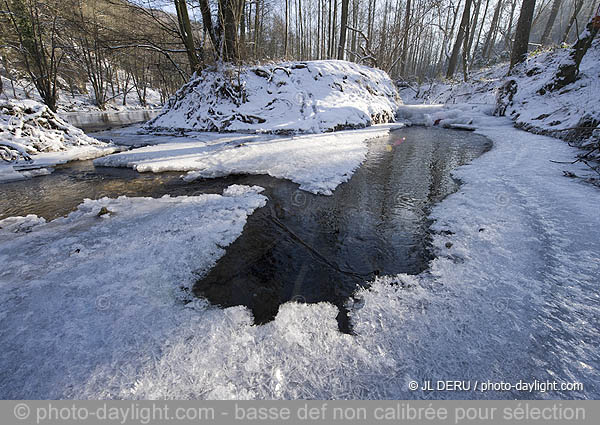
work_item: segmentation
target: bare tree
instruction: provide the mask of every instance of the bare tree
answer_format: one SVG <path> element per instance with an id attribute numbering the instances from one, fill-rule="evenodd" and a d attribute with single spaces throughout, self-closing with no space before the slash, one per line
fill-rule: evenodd
<path id="1" fill-rule="evenodd" d="M 450 58 L 446 75 L 446 78 L 452 78 L 454 74 L 458 61 L 458 57 L 461 47 L 463 47 L 463 43 L 465 35 L 468 31 L 469 24 L 470 18 L 470 11 L 472 0 L 466 0 L 460 25 L 456 40 Z M 468 39 L 468 33 L 467 36 Z"/>
<path id="2" fill-rule="evenodd" d="M 479 44 L 487 15 L 490 0 L 486 0 L 486 3 L 483 16 L 481 21 L 482 21 L 480 26 L 475 44 L 471 54 L 472 58 L 474 58 Z"/>
<path id="3" fill-rule="evenodd" d="M 526 59 L 528 50 L 529 39 L 535 6 L 535 0 L 523 0 L 514 40 L 511 57 L 510 68 L 511 70 L 517 64 L 522 62 Z"/>
<path id="4" fill-rule="evenodd" d="M 213 21 L 212 13 L 208 0 L 199 0 L 200 7 L 204 28 L 209 35 L 213 46 L 213 50 L 217 59 L 229 62 L 238 61 L 240 58 L 238 31 L 243 10 L 241 0 L 218 0 L 218 13 L 216 25 Z M 257 30 L 259 19 L 258 10 L 259 2 L 257 1 L 255 6 L 257 10 L 255 12 L 255 33 L 254 42 L 256 51 L 257 37 Z"/>
<path id="5" fill-rule="evenodd" d="M 508 50 L 511 50 L 512 42 L 512 38 L 511 38 L 513 23 L 514 15 L 516 8 L 517 3 L 516 1 L 512 3 L 509 20 L 504 34 L 504 39 L 505 45 Z"/>
<path id="6" fill-rule="evenodd" d="M 489 30 L 487 34 L 482 53 L 482 56 L 489 59 L 495 42 L 496 33 L 498 29 L 500 14 L 503 4 L 503 0 L 499 0 L 497 3 Z"/>
<path id="7" fill-rule="evenodd" d="M 338 49 L 337 60 L 344 60 L 344 55 L 346 43 L 348 16 L 349 0 L 342 0 L 341 19 L 341 23 L 340 36 Z"/>
<path id="8" fill-rule="evenodd" d="M 573 11 L 568 23 L 564 34 L 562 38 L 563 43 L 567 42 L 572 27 L 576 20 L 578 15 L 582 8 L 584 0 L 575 0 Z"/>
<path id="9" fill-rule="evenodd" d="M 199 66 L 199 60 L 196 52 L 194 40 L 186 2 L 183 0 L 174 0 L 178 20 L 180 35 L 185 47 L 190 67 L 193 73 Z"/>
<path id="10" fill-rule="evenodd" d="M 540 42 L 542 45 L 546 45 L 551 33 L 559 10 L 563 0 L 554 0 L 552 6 L 549 17 L 547 22 L 542 36 Z"/>
<path id="11" fill-rule="evenodd" d="M 468 45 L 466 51 L 468 56 L 470 53 L 474 39 L 477 27 L 480 9 L 481 8 L 482 0 L 477 0 L 476 7 L 474 14 L 471 21 L 470 28 L 470 35 L 468 38 Z M 483 27 L 483 23 L 482 21 L 482 25 Z"/>
<path id="12" fill-rule="evenodd" d="M 43 101 L 51 110 L 56 111 L 58 96 L 58 76 L 59 66 L 64 57 L 64 52 L 59 46 L 59 38 L 58 33 L 60 24 L 58 15 L 59 5 L 51 1 L 42 3 L 34 0 L 5 0 L 4 4 L 14 31 L 15 38 L 7 44 L 18 52 L 23 62 L 25 69 Z"/>

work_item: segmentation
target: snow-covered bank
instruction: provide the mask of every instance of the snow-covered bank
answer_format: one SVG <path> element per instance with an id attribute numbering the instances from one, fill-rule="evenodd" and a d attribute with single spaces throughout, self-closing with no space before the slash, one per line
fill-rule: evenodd
<path id="1" fill-rule="evenodd" d="M 213 318 L 214 323 L 202 322 L 202 332 L 195 332 L 190 343 L 186 342 L 186 332 L 174 337 L 158 363 L 144 370 L 133 390 L 119 393 L 123 397 L 320 398 L 595 398 L 599 396 L 600 347 L 598 281 L 600 273 L 600 199 L 596 188 L 562 176 L 563 166 L 548 161 L 571 159 L 577 151 L 556 139 L 533 135 L 514 129 L 508 119 L 476 116 L 480 132 L 494 140 L 494 149 L 455 174 L 465 182 L 460 191 L 446 199 L 432 213 L 436 220 L 434 242 L 439 256 L 421 276 L 381 277 L 370 290 L 360 291 L 351 307 L 356 338 L 336 333 L 335 309 L 328 305 L 283 304 L 274 323 L 254 328 L 243 310 L 228 309 Z M 461 379 L 483 382 L 551 381 L 584 383 L 584 391 L 532 392 L 483 392 L 479 389 L 466 392 L 409 392 L 409 380 Z M 223 328 L 223 317 L 232 323 Z M 91 385 L 86 395 L 95 394 Z"/>
<path id="2" fill-rule="evenodd" d="M 98 166 L 113 166 L 130 167 L 141 172 L 187 171 L 186 179 L 206 178 L 217 177 L 232 174 L 267 174 L 277 178 L 284 178 L 300 184 L 301 189 L 318 194 L 329 194 L 340 184 L 350 179 L 353 173 L 365 159 L 368 149 L 366 140 L 387 135 L 390 129 L 402 127 L 396 124 L 385 124 L 362 129 L 321 134 L 286 137 L 226 136 L 215 139 L 203 139 L 197 140 L 181 138 L 171 142 L 132 150 L 97 159 L 94 164 Z"/>
<path id="3" fill-rule="evenodd" d="M 166 341 L 181 330 L 193 331 L 192 325 L 202 310 L 202 320 L 210 320 L 210 309 L 200 303 L 184 304 L 187 288 L 198 275 L 210 268 L 242 231 L 248 215 L 255 209 L 264 205 L 266 200 L 259 187 L 231 186 L 223 194 L 170 198 L 128 198 L 88 200 L 67 217 L 47 223 L 33 216 L 0 220 L 0 259 L 3 264 L 0 274 L 0 337 L 3 348 L 0 353 L 0 398 L 55 398 L 83 396 L 85 385 L 104 378 L 105 367 L 113 368 L 114 379 L 122 373 L 134 377 L 148 364 L 159 360 Z M 105 382 L 103 396 L 117 396 L 122 389 Z M 133 379 L 127 387 L 136 387 Z"/>
<path id="4" fill-rule="evenodd" d="M 221 70 L 206 70 L 181 88 L 166 104 L 162 113 L 147 125 L 148 129 L 176 129 L 218 131 L 290 132 L 307 132 L 314 133 L 351 128 L 362 128 L 373 124 L 393 122 L 396 107 L 402 103 L 393 83 L 385 72 L 350 62 L 329 60 L 321 61 L 295 62 Z"/>
<path id="5" fill-rule="evenodd" d="M 516 91 L 511 104 L 507 105 L 506 115 L 511 117 L 516 125 L 532 132 L 545 134 L 571 141 L 583 147 L 600 142 L 600 96 L 600 79 L 598 73 L 598 64 L 600 60 L 600 39 L 596 39 L 581 62 L 578 80 L 555 93 L 547 92 L 543 94 L 538 93 L 555 75 L 559 65 L 568 58 L 570 49 L 562 48 L 543 52 L 531 57 L 522 65 L 516 68 L 511 76 L 507 77 L 508 64 L 504 63 L 475 72 L 467 83 L 435 82 L 424 84 L 416 89 L 405 87 L 400 90 L 402 98 L 406 103 L 445 104 L 450 107 L 454 104 L 471 104 L 493 111 L 496 106 L 498 89 L 509 80 L 514 80 Z"/>
<path id="6" fill-rule="evenodd" d="M 200 142 L 209 144 L 216 143 L 221 143 L 225 144 L 235 141 L 239 143 L 255 140 L 270 140 L 282 137 L 274 135 L 239 133 L 224 133 L 202 131 L 194 132 L 187 132 L 175 135 L 171 132 L 167 131 L 163 133 L 157 132 L 147 133 L 142 130 L 143 124 L 135 124 L 130 126 L 114 128 L 91 133 L 89 134 L 98 140 L 107 141 L 111 141 L 118 145 L 127 146 L 134 148 L 151 146 L 156 145 L 181 143 Z"/>
<path id="7" fill-rule="evenodd" d="M 0 182 L 23 179 L 37 174 L 50 172 L 49 167 L 75 159 L 90 159 L 117 151 L 114 145 L 99 141 L 86 135 L 83 131 L 69 124 L 55 114 L 44 105 L 34 101 L 10 101 L 0 103 Z M 22 172 L 20 170 L 32 170 Z"/>
<path id="8" fill-rule="evenodd" d="M 471 113 L 480 134 L 487 135 L 495 144 L 490 152 L 454 173 L 464 183 L 459 193 L 450 196 L 433 210 L 434 244 L 439 256 L 430 264 L 430 271 L 414 278 L 410 276 L 386 277 L 379 280 L 370 291 L 364 291 L 365 307 L 355 313 L 355 322 L 364 346 L 377 345 L 400 364 L 400 369 L 388 368 L 404 384 L 409 378 L 418 380 L 447 379 L 458 376 L 463 379 L 498 382 L 535 381 L 582 382 L 584 391 L 557 391 L 525 393 L 516 391 L 501 392 L 429 393 L 415 396 L 431 398 L 459 397 L 472 398 L 595 398 L 599 397 L 600 347 L 598 280 L 600 273 L 600 194 L 595 187 L 562 176 L 565 169 L 578 174 L 586 170 L 581 166 L 553 164 L 549 161 L 571 161 L 578 151 L 558 140 L 514 129 L 508 119 L 488 117 Z M 397 315 L 381 315 L 381 304 L 401 313 Z M 391 287 L 390 283 L 413 286 L 408 290 Z M 408 343 L 396 337 L 403 332 L 409 332 Z M 406 395 L 406 388 L 399 386 L 396 394 Z M 380 332 L 371 331 L 374 322 L 382 328 Z"/>
<path id="9" fill-rule="evenodd" d="M 463 104 L 458 105 L 428 104 L 422 105 L 410 105 L 400 106 L 397 111 L 397 116 L 399 121 L 407 125 L 417 125 L 429 127 L 438 126 L 445 128 L 449 128 L 475 130 L 481 116 L 481 111 L 489 113 L 492 112 L 478 106 Z"/>

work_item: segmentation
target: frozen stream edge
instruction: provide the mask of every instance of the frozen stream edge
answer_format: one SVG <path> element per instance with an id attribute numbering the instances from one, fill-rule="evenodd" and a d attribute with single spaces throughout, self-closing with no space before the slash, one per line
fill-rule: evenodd
<path id="1" fill-rule="evenodd" d="M 577 151 L 561 141 L 516 130 L 508 119 L 493 118 L 474 113 L 479 132 L 495 142 L 491 151 L 454 173 L 464 183 L 460 190 L 434 208 L 434 242 L 439 254 L 427 271 L 418 276 L 383 277 L 358 295 L 360 301 L 351 308 L 356 337 L 337 332 L 336 308 L 328 304 L 284 304 L 274 322 L 255 327 L 246 308 L 215 309 L 200 302 L 184 305 L 173 302 L 149 312 L 131 293 L 127 298 L 111 297 L 108 304 L 94 296 L 99 280 L 120 273 L 123 282 L 131 278 L 125 260 L 109 270 L 86 271 L 70 281 L 57 281 L 64 311 L 53 304 L 44 282 L 34 278 L 26 287 L 16 280 L 7 288 L 6 277 L 14 267 L 25 277 L 34 277 L 36 269 L 29 261 L 56 261 L 57 249 L 34 246 L 36 257 L 16 256 L 2 243 L 2 301 L 0 338 L 7 348 L 1 356 L 0 394 L 6 398 L 441 398 L 599 398 L 600 299 L 597 292 L 600 269 L 600 199 L 596 188 L 562 176 L 564 166 L 548 162 L 571 160 Z M 487 381 L 549 380 L 584 383 L 584 392 L 556 393 L 409 392 L 408 381 L 455 379 Z M 144 220 L 155 220 L 149 215 L 140 215 L 137 237 L 129 226 L 120 230 L 149 262 L 150 253 L 160 255 L 145 238 L 158 236 L 148 231 Z M 88 256 L 112 236 L 99 229 L 101 238 L 85 242 Z M 86 326 L 91 311 L 98 320 L 97 333 L 91 336 Z M 111 315 L 125 311 L 129 320 L 122 322 L 111 320 Z M 83 243 L 66 233 L 60 243 L 69 244 Z M 60 322 L 41 320 L 50 308 Z M 176 209 L 169 219 L 190 220 Z M 159 272 L 158 264 L 146 272 Z M 81 340 L 90 345 L 82 352 Z M 118 250 L 127 252 L 128 245 L 119 246 Z"/>

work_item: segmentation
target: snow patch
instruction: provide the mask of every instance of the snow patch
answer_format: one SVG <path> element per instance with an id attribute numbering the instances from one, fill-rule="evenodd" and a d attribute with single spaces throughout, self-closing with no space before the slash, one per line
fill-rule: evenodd
<path id="1" fill-rule="evenodd" d="M 194 141 L 167 143 L 132 150 L 97 159 L 93 164 L 100 166 L 130 167 L 141 172 L 187 171 L 186 180 L 193 180 L 199 178 L 211 178 L 234 174 L 267 174 L 277 178 L 288 179 L 301 185 L 300 188 L 313 193 L 330 195 L 338 185 L 348 180 L 364 160 L 368 151 L 367 140 L 388 135 L 390 129 L 402 127 L 398 124 L 375 125 L 367 129 L 343 131 L 323 134 L 257 139 L 238 139 L 226 137 L 208 142 Z"/>
<path id="2" fill-rule="evenodd" d="M 31 231 L 36 225 L 42 224 L 47 221 L 43 218 L 33 214 L 28 215 L 23 217 L 22 216 L 12 217 L 7 218 L 0 221 L 0 234 L 5 233 L 26 233 Z"/>

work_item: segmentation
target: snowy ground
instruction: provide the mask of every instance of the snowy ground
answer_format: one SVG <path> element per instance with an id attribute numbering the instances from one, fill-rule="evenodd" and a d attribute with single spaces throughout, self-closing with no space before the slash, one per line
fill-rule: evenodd
<path id="1" fill-rule="evenodd" d="M 0 222 L 5 231 L 0 236 L 1 285 L 0 338 L 4 346 L 0 358 L 0 395 L 4 398 L 28 397 L 207 398 L 600 398 L 600 297 L 598 293 L 600 266 L 600 198 L 596 187 L 562 175 L 565 169 L 578 174 L 578 165 L 559 165 L 549 161 L 570 161 L 578 151 L 562 141 L 513 129 L 511 120 L 482 115 L 476 106 L 458 105 L 453 114 L 438 107 L 405 108 L 403 114 L 416 121 L 434 117 L 468 122 L 495 142 L 492 150 L 455 173 L 465 184 L 433 210 L 436 256 L 429 270 L 417 276 L 382 277 L 352 302 L 351 315 L 355 337 L 337 332 L 336 308 L 328 304 L 283 304 L 274 322 L 253 327 L 249 311 L 242 307 L 218 309 L 199 301 L 183 306 L 179 286 L 191 283 L 195 272 L 208 268 L 241 231 L 246 215 L 265 202 L 262 196 L 238 187 L 224 198 L 217 195 L 156 200 L 132 199 L 89 201 L 66 219 L 31 227 L 36 218 Z M 454 379 L 502 382 L 534 381 L 583 382 L 584 391 L 541 393 L 500 392 L 409 392 L 408 383 L 412 380 Z M 113 213 L 97 218 L 103 204 Z"/>
<path id="2" fill-rule="evenodd" d="M 149 130 L 176 129 L 215 131 L 241 131 L 278 133 L 301 132 L 314 133 L 353 128 L 362 128 L 374 124 L 393 122 L 396 107 L 401 104 L 395 85 L 384 71 L 345 61 L 328 60 L 324 61 L 291 62 L 241 68 L 228 68 L 216 70 L 206 70 L 182 87 L 168 102 L 159 116 L 147 124 Z"/>
<path id="3" fill-rule="evenodd" d="M 368 150 L 366 140 L 387 135 L 390 129 L 402 127 L 397 124 L 381 124 L 364 129 L 321 134 L 286 137 L 247 135 L 216 135 L 212 133 L 192 137 L 163 139 L 164 143 L 132 150 L 97 159 L 94 163 L 97 166 L 113 166 L 130 167 L 140 172 L 187 171 L 186 180 L 215 177 L 233 174 L 267 174 L 277 178 L 284 178 L 300 184 L 300 188 L 317 194 L 329 194 L 340 184 L 347 181 L 364 160 Z"/>
<path id="4" fill-rule="evenodd" d="M 600 102 L 598 96 L 600 89 L 600 76 L 598 72 L 598 64 L 600 60 L 600 39 L 597 38 L 581 61 L 579 79 L 556 93 L 537 94 L 539 90 L 552 80 L 560 64 L 568 58 L 570 48 L 557 48 L 532 55 L 524 64 L 519 66 L 508 76 L 508 62 L 474 72 L 469 82 L 441 82 L 437 81 L 414 88 L 405 87 L 399 91 L 404 103 L 427 104 L 444 104 L 448 105 L 469 103 L 491 111 L 495 108 L 498 88 L 509 79 L 513 79 L 517 84 L 517 92 L 512 103 L 505 112 L 517 125 L 536 133 L 541 133 L 563 138 L 583 147 L 600 143 L 600 129 L 592 130 L 588 128 L 578 130 L 573 127 L 598 127 L 600 120 Z M 600 151 L 595 154 L 600 160 Z"/>
<path id="5" fill-rule="evenodd" d="M 113 144 L 100 141 L 88 136 L 82 131 L 69 124 L 51 111 L 43 104 L 30 100 L 15 101 L 0 102 L 0 183 L 8 181 L 19 180 L 38 175 L 49 174 L 52 170 L 52 166 L 77 159 L 89 159 L 112 153 L 118 150 Z"/>
<path id="6" fill-rule="evenodd" d="M 185 293 L 180 289 L 193 283 L 196 276 L 212 266 L 227 246 L 241 233 L 248 214 L 265 203 L 266 198 L 258 193 L 261 189 L 230 185 L 223 195 L 205 195 L 192 197 L 130 198 L 87 200 L 69 216 L 46 224 L 33 216 L 0 220 L 0 260 L 7 265 L 0 272 L 0 323 L 0 337 L 3 347 L 0 357 L 0 394 L 2 398 L 34 398 L 75 397 L 83 394 L 83 386 L 107 365 L 135 376 L 147 362 L 153 363 L 167 347 L 162 345 L 180 327 L 192 332 L 189 327 L 198 315 L 194 303 L 184 305 Z"/>

